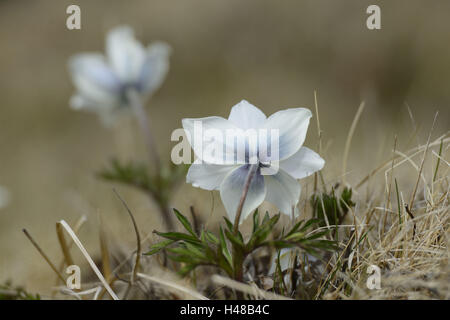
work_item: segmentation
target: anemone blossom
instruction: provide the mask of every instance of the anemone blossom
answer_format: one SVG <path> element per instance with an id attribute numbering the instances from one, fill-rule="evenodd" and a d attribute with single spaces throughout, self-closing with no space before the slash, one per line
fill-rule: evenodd
<path id="1" fill-rule="evenodd" d="M 187 175 L 187 182 L 196 187 L 208 190 L 219 190 L 222 201 L 229 217 L 233 222 L 240 202 L 250 170 L 255 170 L 254 176 L 249 182 L 248 191 L 241 212 L 240 223 L 265 200 L 276 206 L 284 214 L 290 215 L 294 212 L 299 199 L 301 188 L 297 180 L 306 177 L 323 168 L 325 161 L 316 153 L 303 145 L 312 113 L 306 108 L 293 108 L 280 111 L 268 117 L 259 109 L 248 102 L 243 100 L 232 108 L 228 119 L 215 116 L 196 119 L 183 119 L 182 124 L 192 148 L 197 158 L 190 168 Z M 261 149 L 261 140 L 271 147 L 275 144 L 267 139 L 268 135 L 258 141 L 256 148 L 250 148 L 247 139 L 244 149 L 244 156 L 240 156 L 241 147 L 236 145 L 236 140 L 228 139 L 218 136 L 213 137 L 199 134 L 195 128 L 200 124 L 204 131 L 208 129 L 222 132 L 224 137 L 230 130 L 239 131 L 254 130 L 277 131 L 277 149 L 269 155 Z M 203 151 L 208 150 L 212 147 L 223 152 L 206 156 Z"/>
<path id="2" fill-rule="evenodd" d="M 81 53 L 69 58 L 69 68 L 72 79 L 77 91 L 71 98 L 70 104 L 73 109 L 91 111 L 99 114 L 105 124 L 111 124 L 118 114 L 128 111 L 130 103 L 127 91 L 134 90 L 144 100 L 160 87 L 169 69 L 169 62 L 170 48 L 167 44 L 160 42 L 154 42 L 146 48 L 136 40 L 132 29 L 127 26 L 122 26 L 112 29 L 108 34 L 106 40 L 106 56 L 99 53 Z"/>

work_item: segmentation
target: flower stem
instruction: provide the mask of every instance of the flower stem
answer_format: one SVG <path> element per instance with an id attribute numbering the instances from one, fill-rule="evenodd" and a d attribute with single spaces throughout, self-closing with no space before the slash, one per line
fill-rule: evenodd
<path id="1" fill-rule="evenodd" d="M 146 143 L 150 159 L 154 165 L 154 175 L 156 178 L 157 190 L 161 190 L 161 165 L 159 157 L 151 130 L 151 127 L 139 93 L 133 89 L 128 89 L 126 94 L 138 122 Z M 159 195 L 151 194 L 150 195 L 157 203 L 159 207 L 166 225 L 169 230 L 173 230 L 174 226 L 170 210 L 165 201 L 161 201 Z"/>
<path id="2" fill-rule="evenodd" d="M 147 114 L 144 108 L 141 97 L 137 91 L 133 89 L 129 89 L 126 93 L 128 99 L 135 115 L 138 121 L 146 143 L 150 158 L 153 161 L 157 175 L 159 175 L 161 167 L 160 165 L 160 161 L 152 133 L 150 123 L 148 119 Z"/>
<path id="3" fill-rule="evenodd" d="M 175 230 L 175 228 L 173 220 L 173 215 L 169 207 L 162 204 L 160 204 L 160 209 L 162 213 L 166 226 L 169 231 L 171 231 Z"/>
<path id="4" fill-rule="evenodd" d="M 236 213 L 235 218 L 233 230 L 234 235 L 237 235 L 239 231 L 239 224 L 243 208 L 252 180 L 255 175 L 258 168 L 258 164 L 252 164 L 247 175 L 245 182 L 244 187 Z M 243 282 L 243 265 L 245 257 L 244 249 L 237 246 L 233 243 L 233 250 L 234 272 L 234 278 L 236 281 Z M 244 297 L 241 292 L 237 292 L 237 300 L 242 300 Z"/>
<path id="5" fill-rule="evenodd" d="M 239 225 L 240 220 L 242 211 L 249 189 L 252 180 L 257 170 L 258 166 L 258 164 L 252 164 L 247 175 L 246 180 L 244 186 L 243 192 L 240 199 L 235 216 L 234 227 L 233 231 L 235 235 L 238 233 Z"/>

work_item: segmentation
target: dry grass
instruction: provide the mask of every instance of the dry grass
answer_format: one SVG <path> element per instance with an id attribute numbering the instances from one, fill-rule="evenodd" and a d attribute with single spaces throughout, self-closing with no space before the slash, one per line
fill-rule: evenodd
<path id="1" fill-rule="evenodd" d="M 103 285 L 103 291 L 94 295 L 106 300 L 111 297 L 138 299 L 233 299 L 237 291 L 244 293 L 246 297 L 254 299 L 278 299 L 283 298 L 306 299 L 449 299 L 450 268 L 448 263 L 449 255 L 449 183 L 448 179 L 449 163 L 446 158 L 450 140 L 448 132 L 433 140 L 431 130 L 426 144 L 421 145 L 402 151 L 395 136 L 391 156 L 365 177 L 353 189 L 356 194 L 355 207 L 350 207 L 346 217 L 338 227 L 327 224 L 324 228 L 338 229 L 336 235 L 341 249 L 331 254 L 325 254 L 315 263 L 303 258 L 294 270 L 288 270 L 285 276 L 297 275 L 298 283 L 290 290 L 280 292 L 275 289 L 277 280 L 267 275 L 267 262 L 271 252 L 263 252 L 246 262 L 247 270 L 245 284 L 226 278 L 207 268 L 196 271 L 190 278 L 180 279 L 171 271 L 175 268 L 162 256 L 140 257 L 141 247 L 147 247 L 152 238 L 149 234 L 141 239 L 139 235 L 138 224 L 124 201 L 133 223 L 137 237 L 136 249 L 129 252 L 115 248 L 116 253 L 109 252 L 103 235 L 101 239 L 103 275 L 69 226 L 62 221 L 58 226 L 58 237 L 66 264 L 72 260 L 70 253 L 72 242 L 68 242 L 62 234 L 61 226 L 67 230 L 85 257 Z M 366 271 L 371 264 L 381 268 L 381 288 L 369 290 L 366 284 L 369 275 Z M 353 123 L 346 143 L 343 167 L 345 171 L 352 136 L 359 117 L 362 111 L 360 107 Z M 311 215 L 310 194 L 301 196 L 305 199 L 299 204 L 305 215 Z M 60 286 L 59 293 L 54 298 L 81 297 L 75 292 L 69 292 Z M 85 280 L 82 289 L 91 294 L 100 283 Z M 108 257 L 120 256 L 124 257 L 113 266 L 111 261 L 105 261 Z M 331 179 L 324 170 L 325 180 L 329 179 L 328 185 L 343 181 Z M 47 257 L 47 261 L 61 278 L 61 268 L 56 269 Z M 266 269 L 257 267 L 265 260 Z M 75 230 L 79 229 L 83 223 L 78 223 Z"/>

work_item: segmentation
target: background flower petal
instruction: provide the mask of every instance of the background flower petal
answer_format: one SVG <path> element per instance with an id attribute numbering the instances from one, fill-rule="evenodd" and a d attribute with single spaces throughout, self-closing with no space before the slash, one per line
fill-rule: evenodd
<path id="1" fill-rule="evenodd" d="M 281 271 L 285 271 L 292 267 L 295 261 L 293 260 L 296 256 L 297 250 L 296 248 L 284 248 L 279 251 L 279 257 L 278 255 L 278 251 L 275 252 L 272 257 L 270 270 L 269 270 L 268 274 L 271 275 L 276 271 L 278 256 L 279 260 Z"/>
<path id="2" fill-rule="evenodd" d="M 69 59 L 69 68 L 74 84 L 77 89 L 79 94 L 94 103 L 100 103 L 113 104 L 117 102 L 118 96 L 118 91 L 120 87 L 120 83 L 118 78 L 106 63 L 105 59 L 101 54 L 89 53 L 75 55 Z"/>
<path id="3" fill-rule="evenodd" d="M 136 84 L 138 82 L 146 56 L 146 51 L 142 44 L 135 39 L 133 30 L 127 26 L 121 26 L 113 29 L 108 33 L 106 40 L 106 51 L 111 65 L 113 69 L 122 81 L 126 83 L 132 83 Z"/>
<path id="4" fill-rule="evenodd" d="M 76 94 L 71 97 L 70 102 L 70 107 L 75 110 L 83 110 L 93 112 L 98 114 L 100 118 L 102 125 L 106 127 L 112 127 L 117 121 L 120 116 L 124 114 L 129 113 L 130 109 L 126 108 L 120 108 L 120 100 L 115 101 L 95 101 L 84 96 L 80 94 Z"/>
<path id="5" fill-rule="evenodd" d="M 249 165 L 245 165 L 237 168 L 230 172 L 225 178 L 220 186 L 220 193 L 223 204 L 231 221 L 234 222 L 237 208 L 241 198 L 248 173 L 251 166 Z M 245 202 L 242 211 L 240 223 L 242 223 L 249 214 L 253 211 L 263 202 L 266 195 L 266 189 L 263 176 L 260 173 L 258 168 L 251 182 Z"/>
<path id="6" fill-rule="evenodd" d="M 145 93 L 150 94 L 159 88 L 164 80 L 168 72 L 169 68 L 169 58 L 171 50 L 170 46 L 165 43 L 161 42 L 156 42 L 148 46 L 146 51 L 146 55 L 140 73 L 139 80 L 139 84 L 140 90 Z"/>

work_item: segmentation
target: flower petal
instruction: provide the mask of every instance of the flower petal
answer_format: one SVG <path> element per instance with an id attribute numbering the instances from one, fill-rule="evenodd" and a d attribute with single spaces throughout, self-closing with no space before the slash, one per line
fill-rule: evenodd
<path id="1" fill-rule="evenodd" d="M 106 52 L 113 69 L 121 80 L 126 83 L 137 83 L 145 60 L 146 54 L 145 49 L 142 44 L 135 39 L 133 29 L 127 26 L 121 26 L 113 29 L 108 33 L 106 41 Z"/>
<path id="2" fill-rule="evenodd" d="M 296 206 L 299 200 L 301 190 L 300 183 L 291 176 L 285 172 L 283 170 L 279 169 L 277 174 L 273 175 L 267 175 L 263 176 L 266 185 L 267 191 L 266 199 L 265 200 L 275 205 L 281 212 L 290 216 L 294 207 Z"/>
<path id="3" fill-rule="evenodd" d="M 238 127 L 242 129 L 256 129 L 262 126 L 266 118 L 265 114 L 259 109 L 245 100 L 243 100 L 232 107 L 228 120 L 234 123 Z"/>
<path id="4" fill-rule="evenodd" d="M 101 54 L 85 53 L 76 55 L 70 58 L 69 63 L 69 70 L 73 79 L 74 84 L 77 89 L 79 94 L 94 103 L 101 103 L 109 105 L 117 104 L 118 95 L 118 91 L 120 87 L 120 83 L 118 78 L 106 63 L 104 58 Z"/>
<path id="5" fill-rule="evenodd" d="M 112 111 L 114 102 L 112 104 L 104 101 L 99 101 L 101 100 L 96 101 L 87 97 L 88 96 L 80 94 L 76 94 L 71 97 L 70 102 L 70 107 L 75 110 L 84 110 L 96 112 L 105 112 Z"/>
<path id="6" fill-rule="evenodd" d="M 306 147 L 301 147 L 299 151 L 290 157 L 279 162 L 279 167 L 285 171 L 295 178 L 300 179 L 308 176 L 312 174 L 317 171 L 321 170 L 324 166 L 325 162 L 317 153 Z"/>
<path id="7" fill-rule="evenodd" d="M 271 275 L 276 271 L 278 256 L 279 258 L 279 262 L 281 271 L 283 272 L 287 270 L 292 267 L 295 261 L 294 260 L 296 256 L 297 250 L 296 248 L 284 248 L 279 251 L 279 257 L 277 252 L 273 255 L 272 260 L 271 267 L 268 273 L 270 275 Z"/>
<path id="8" fill-rule="evenodd" d="M 147 48 L 146 56 L 140 72 L 139 81 L 139 87 L 142 92 L 149 94 L 151 94 L 159 88 L 164 80 L 166 76 L 169 69 L 169 58 L 171 50 L 169 45 L 165 43 L 161 42 L 155 42 Z"/>
<path id="9" fill-rule="evenodd" d="M 228 215 L 231 221 L 234 222 L 236 211 L 243 193 L 245 183 L 251 166 L 249 165 L 244 165 L 235 169 L 228 174 L 220 185 L 220 195 Z M 266 189 L 263 176 L 260 173 L 258 169 L 251 182 L 243 207 L 240 220 L 241 224 L 249 214 L 253 211 L 263 202 L 266 195 Z"/>
<path id="10" fill-rule="evenodd" d="M 277 130 L 279 134 L 278 153 L 278 157 L 274 156 L 271 157 L 270 161 L 282 160 L 292 155 L 298 151 L 304 142 L 309 124 L 309 120 L 312 116 L 310 110 L 303 108 L 293 108 L 280 111 L 275 113 L 268 118 L 263 126 L 265 128 L 270 132 L 272 129 Z"/>
<path id="11" fill-rule="evenodd" d="M 70 102 L 70 107 L 75 110 L 84 110 L 94 112 L 98 114 L 100 118 L 102 124 L 106 127 L 112 127 L 116 123 L 118 118 L 122 115 L 130 112 L 130 109 L 126 108 L 119 108 L 119 102 L 115 102 L 95 101 L 88 98 L 80 94 L 76 94 L 71 97 Z"/>
<path id="12" fill-rule="evenodd" d="M 204 118 L 187 118 L 182 120 L 182 124 L 189 142 L 196 156 L 201 160 L 211 164 L 228 164 L 230 165 L 238 163 L 235 157 L 236 153 L 234 141 L 227 143 L 227 130 L 235 130 L 237 129 L 233 123 L 221 117 L 208 117 Z"/>
<path id="13" fill-rule="evenodd" d="M 212 164 L 202 163 L 197 159 L 190 167 L 188 171 L 186 179 L 187 183 L 191 183 L 195 187 L 197 187 L 208 190 L 218 190 L 222 182 L 229 172 L 230 173 L 237 166 L 218 165 Z"/>

